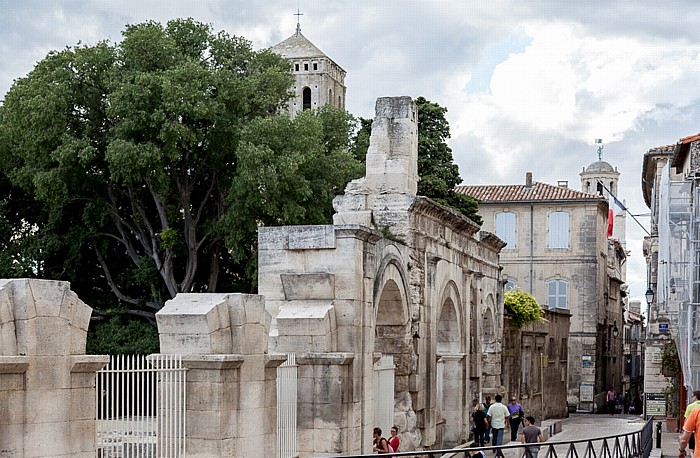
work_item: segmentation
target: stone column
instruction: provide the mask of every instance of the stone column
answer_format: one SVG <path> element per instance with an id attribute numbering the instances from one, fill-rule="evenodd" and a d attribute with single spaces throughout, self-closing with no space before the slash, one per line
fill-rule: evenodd
<path id="1" fill-rule="evenodd" d="M 162 353 L 182 355 L 184 367 L 188 368 L 186 387 L 187 405 L 187 454 L 191 457 L 234 456 L 275 456 L 277 441 L 276 426 L 276 368 L 286 360 L 286 355 L 268 355 L 268 334 L 271 320 L 262 296 L 239 294 L 180 294 L 171 300 L 156 314 Z"/>
<path id="2" fill-rule="evenodd" d="M 0 410 L 4 413 L 0 418 L 0 450 L 9 451 L 15 456 L 50 457 L 95 457 L 95 416 L 96 412 L 95 397 L 96 372 L 108 362 L 108 356 L 90 356 L 84 354 L 89 321 L 92 309 L 80 300 L 66 282 L 31 279 L 0 280 L 0 393 Z"/>

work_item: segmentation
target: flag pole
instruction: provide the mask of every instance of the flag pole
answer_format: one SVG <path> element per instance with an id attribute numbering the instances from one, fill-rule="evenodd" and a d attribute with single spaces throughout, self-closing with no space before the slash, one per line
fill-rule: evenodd
<path id="1" fill-rule="evenodd" d="M 646 232 L 648 236 L 651 236 L 650 232 L 641 224 L 638 220 L 619 199 L 617 199 L 615 195 L 605 186 L 602 181 L 598 180 L 597 179 L 598 182 L 608 193 L 610 195 L 616 200 L 625 212 L 630 215 L 637 224 Z"/>

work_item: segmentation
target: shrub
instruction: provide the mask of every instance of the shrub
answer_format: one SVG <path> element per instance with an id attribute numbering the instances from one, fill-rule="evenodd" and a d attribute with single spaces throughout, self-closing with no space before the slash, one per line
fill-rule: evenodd
<path id="1" fill-rule="evenodd" d="M 505 309 L 512 317 L 512 321 L 513 325 L 519 328 L 528 323 L 538 321 L 544 321 L 543 315 L 543 311 L 532 295 L 526 292 L 519 290 L 504 292 L 504 301 Z"/>

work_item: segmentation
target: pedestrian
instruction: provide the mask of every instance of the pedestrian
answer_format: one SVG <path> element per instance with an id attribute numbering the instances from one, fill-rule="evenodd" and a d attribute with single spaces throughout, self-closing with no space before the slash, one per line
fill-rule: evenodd
<path id="1" fill-rule="evenodd" d="M 642 415 L 643 413 L 643 402 L 639 394 L 637 394 L 634 399 L 633 401 L 634 413 L 637 415 Z"/>
<path id="2" fill-rule="evenodd" d="M 373 452 L 379 454 L 385 454 L 390 453 L 389 445 L 387 440 L 382 437 L 382 429 L 376 426 L 373 430 Z"/>
<path id="3" fill-rule="evenodd" d="M 504 430 L 509 427 L 509 412 L 507 407 L 501 403 L 502 396 L 499 394 L 495 396 L 495 401 L 489 408 L 487 414 L 490 421 L 492 432 L 492 446 L 498 446 L 502 445 Z"/>
<path id="4" fill-rule="evenodd" d="M 516 441 L 519 425 L 523 422 L 524 416 L 521 404 L 517 403 L 517 397 L 513 395 L 510 402 L 507 406 L 509 412 L 510 418 L 511 443 L 512 442 Z"/>
<path id="5" fill-rule="evenodd" d="M 522 432 L 521 443 L 526 444 L 543 442 L 543 437 L 541 429 L 535 425 L 535 418 L 531 416 L 525 417 L 525 426 Z M 529 446 L 525 447 L 525 458 L 537 458 L 540 447 L 539 445 L 535 446 Z"/>
<path id="6" fill-rule="evenodd" d="M 472 442 L 469 447 L 470 451 L 469 452 L 469 456 L 472 458 L 486 458 L 486 456 L 483 450 L 471 450 L 479 447 L 479 446 L 476 442 Z"/>
<path id="7" fill-rule="evenodd" d="M 484 437 L 485 443 L 486 443 L 490 442 L 490 438 L 491 426 L 487 418 L 487 425 Z M 491 404 L 491 399 L 490 395 L 485 396 L 484 409 L 484 413 L 486 414 Z"/>
<path id="8" fill-rule="evenodd" d="M 700 390 L 692 391 L 691 397 L 691 401 L 686 408 L 684 415 L 684 419 L 687 419 L 690 415 L 690 413 L 698 407 L 700 407 Z M 688 442 L 688 448 L 694 451 L 695 449 L 695 440 L 694 435 L 691 435 Z"/>
<path id="9" fill-rule="evenodd" d="M 612 386 L 611 386 L 607 393 L 606 397 L 607 401 L 607 405 L 608 411 L 610 415 L 614 415 L 615 411 L 616 403 L 616 394 Z"/>
<path id="10" fill-rule="evenodd" d="M 700 432 L 700 408 L 693 408 L 683 426 L 683 432 L 680 438 L 679 451 L 679 458 L 686 458 L 686 448 L 691 436 L 693 437 L 696 442 L 700 439 L 698 436 Z M 700 454 L 695 449 L 693 456 L 695 458 L 700 458 Z"/>
<path id="11" fill-rule="evenodd" d="M 480 447 L 485 445 L 485 434 L 488 423 L 486 413 L 484 413 L 484 407 L 482 403 L 478 403 L 475 408 L 474 412 L 470 415 L 470 428 L 474 434 L 474 440 L 476 444 Z"/>
<path id="12" fill-rule="evenodd" d="M 400 439 L 397 435 L 398 433 L 398 429 L 396 426 L 392 426 L 390 430 L 390 437 L 388 440 L 389 444 L 392 448 L 394 452 L 399 452 Z"/>

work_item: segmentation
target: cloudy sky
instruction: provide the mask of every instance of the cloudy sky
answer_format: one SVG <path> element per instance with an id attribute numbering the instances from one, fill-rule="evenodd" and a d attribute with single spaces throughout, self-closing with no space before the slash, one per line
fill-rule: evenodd
<path id="1" fill-rule="evenodd" d="M 460 0 L 423 1 L 407 0 L 167 0 L 111 1 L 6 0 L 0 5 L 0 99 L 15 79 L 26 75 L 47 52 L 79 43 L 92 44 L 104 39 L 119 41 L 125 24 L 190 17 L 252 41 L 257 48 L 272 46 L 295 32 L 297 7 L 301 8 L 302 33 L 347 71 L 347 109 L 357 116 L 372 117 L 376 97 L 402 95 L 423 96 L 446 107 L 452 130 L 451 146 L 465 184 L 511 184 L 524 182 L 525 172 L 532 171 L 535 180 L 556 184 L 557 180 L 567 180 L 572 187 L 579 188 L 581 169 L 597 159 L 594 138 L 602 138 L 606 144 L 602 157 L 621 172 L 619 196 L 634 214 L 648 214 L 641 195 L 641 160 L 648 148 L 675 143 L 680 138 L 700 131 L 700 9 L 693 1 L 643 2 L 621 1 L 545 1 L 491 0 L 485 3 Z M 628 217 L 628 281 L 633 296 L 641 297 L 647 288 L 642 246 L 643 231 Z M 637 217 L 648 228 L 648 215 Z"/>

